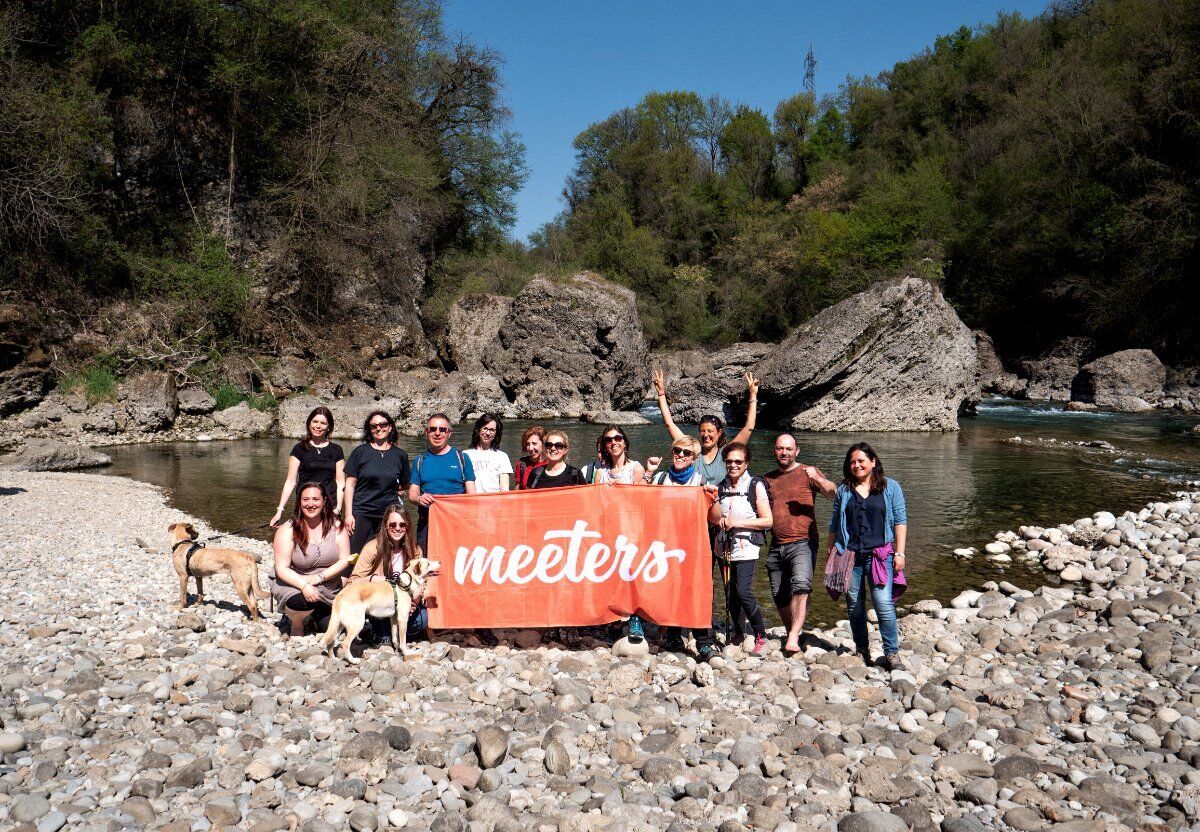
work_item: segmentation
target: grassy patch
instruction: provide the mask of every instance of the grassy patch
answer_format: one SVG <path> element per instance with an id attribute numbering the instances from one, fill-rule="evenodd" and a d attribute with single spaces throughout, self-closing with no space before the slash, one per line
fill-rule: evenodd
<path id="1" fill-rule="evenodd" d="M 76 373 L 63 377 L 58 384 L 58 389 L 65 394 L 82 390 L 90 404 L 105 401 L 111 402 L 116 401 L 116 389 L 118 381 L 117 377 L 109 367 L 104 365 L 88 365 Z"/>
<path id="2" fill-rule="evenodd" d="M 250 408 L 260 411 L 268 411 L 273 410 L 278 407 L 279 401 L 271 392 L 259 394 L 249 394 L 247 398 Z"/>
<path id="3" fill-rule="evenodd" d="M 225 410 L 243 401 L 246 397 L 242 390 L 231 384 L 227 383 L 223 383 L 209 391 L 216 402 L 216 410 Z"/>

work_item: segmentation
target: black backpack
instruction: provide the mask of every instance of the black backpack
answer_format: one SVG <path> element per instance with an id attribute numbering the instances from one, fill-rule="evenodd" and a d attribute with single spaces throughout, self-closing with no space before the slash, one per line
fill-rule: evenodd
<path id="1" fill-rule="evenodd" d="M 768 483 L 762 477 L 751 475 L 748 487 L 745 493 L 721 487 L 729 483 L 728 477 L 722 480 L 718 487 L 718 501 L 727 497 L 743 497 L 749 501 L 757 517 L 761 517 L 757 507 L 757 501 L 752 497 L 756 492 L 756 483 L 761 484 L 768 501 L 770 500 L 770 489 Z M 751 530 L 749 536 L 749 541 L 757 546 L 765 545 L 766 539 L 763 530 Z"/>

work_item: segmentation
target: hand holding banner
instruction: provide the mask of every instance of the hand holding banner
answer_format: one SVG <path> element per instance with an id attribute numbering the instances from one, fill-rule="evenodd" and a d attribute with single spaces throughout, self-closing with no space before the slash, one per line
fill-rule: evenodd
<path id="1" fill-rule="evenodd" d="M 706 526 L 707 501 L 701 488 L 604 485 L 473 495 L 438 496 L 430 509 L 429 556 L 442 562 L 441 574 L 428 587 L 430 626 L 436 629 L 458 628 L 575 626 L 604 624 L 636 613 L 661 625 L 707 628 L 711 622 L 711 563 Z"/>

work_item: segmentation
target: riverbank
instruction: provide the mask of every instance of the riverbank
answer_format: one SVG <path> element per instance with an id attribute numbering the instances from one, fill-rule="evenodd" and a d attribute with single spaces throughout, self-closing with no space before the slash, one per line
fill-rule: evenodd
<path id="1" fill-rule="evenodd" d="M 621 660 L 606 649 L 567 651 L 537 643 L 536 633 L 501 632 L 501 647 L 486 650 L 464 637 L 417 646 L 421 658 L 403 663 L 387 651 L 368 651 L 356 669 L 319 655 L 313 638 L 282 642 L 270 621 L 249 624 L 224 576 L 209 581 L 210 604 L 182 614 L 173 609 L 177 584 L 165 551 L 167 523 L 187 519 L 152 486 L 102 475 L 6 473 L 0 487 L 0 534 L 7 545 L 0 708 L 3 719 L 0 820 L 52 832 L 69 822 L 87 830 L 129 825 L 183 831 L 235 823 L 262 832 L 285 828 L 292 812 L 310 829 L 493 829 L 810 829 L 873 830 L 981 828 L 1111 830 L 1189 825 L 1200 821 L 1199 714 L 1200 493 L 1062 529 L 1021 529 L 1026 551 L 1041 554 L 1082 534 L 1099 549 L 1071 543 L 1092 582 L 1026 592 L 1002 583 L 962 594 L 946 607 L 925 599 L 901 620 L 902 653 L 910 670 L 887 675 L 852 658 L 846 626 L 816 632 L 803 659 L 784 660 L 775 641 L 762 659 L 730 646 L 707 667 L 671 653 Z M 243 547 L 266 555 L 265 543 L 239 539 Z"/>

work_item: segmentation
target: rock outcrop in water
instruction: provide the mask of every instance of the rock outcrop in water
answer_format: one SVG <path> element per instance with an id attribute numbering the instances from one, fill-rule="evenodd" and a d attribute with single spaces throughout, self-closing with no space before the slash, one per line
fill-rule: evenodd
<path id="1" fill-rule="evenodd" d="M 745 409 L 737 407 L 745 400 L 746 387 L 743 375 L 775 349 L 774 345 L 755 343 L 738 343 L 712 353 L 690 350 L 656 353 L 653 358 L 655 365 L 663 369 L 673 417 L 679 423 L 696 423 L 705 415 L 718 415 L 729 424 L 737 425 L 744 423 Z M 647 399 L 654 400 L 655 394 L 652 386 L 644 393 Z"/>
<path id="2" fill-rule="evenodd" d="M 1166 368 L 1152 351 L 1143 349 L 1130 349 L 1104 356 L 1083 366 L 1072 383 L 1072 399 L 1119 411 L 1139 412 L 1153 410 L 1162 400 L 1167 376 Z"/>
<path id="3" fill-rule="evenodd" d="M 158 489 L 112 477 L 13 473 L 0 524 L 9 564 L 0 574 L 5 607 L 0 640 L 23 649 L 0 651 L 0 750 L 5 766 L 0 825 L 29 830 L 148 828 L 185 832 L 202 825 L 281 831 L 294 821 L 307 829 L 558 830 L 907 830 L 961 832 L 994 829 L 1115 832 L 1189 828 L 1200 823 L 1200 652 L 1200 494 L 1188 493 L 1120 515 L 1103 512 L 1060 527 L 1026 527 L 998 535 L 1013 557 L 1031 559 L 1058 575 L 1062 585 L 1026 590 L 998 578 L 945 603 L 914 601 L 900 619 L 901 655 L 908 668 L 888 673 L 857 660 L 847 624 L 811 632 L 802 656 L 784 659 L 774 638 L 761 658 L 731 643 L 709 664 L 655 649 L 624 659 L 593 639 L 572 651 L 537 631 L 497 631 L 500 646 L 486 649 L 470 633 L 443 633 L 404 663 L 389 650 L 369 649 L 355 668 L 321 654 L 312 636 L 283 641 L 270 620 L 249 624 L 224 575 L 206 581 L 210 602 L 180 614 L 168 589 L 174 578 L 164 553 L 167 523 L 192 519 L 166 506 Z M 267 544 L 235 538 L 224 542 L 270 558 Z M 106 506 L 103 512 L 78 512 L 87 501 Z"/>
<path id="4" fill-rule="evenodd" d="M 931 281 L 908 277 L 884 282 L 823 311 L 795 331 L 754 369 L 761 381 L 766 414 L 773 422 L 799 430 L 892 431 L 957 430 L 959 410 L 978 399 L 976 340 Z"/>

